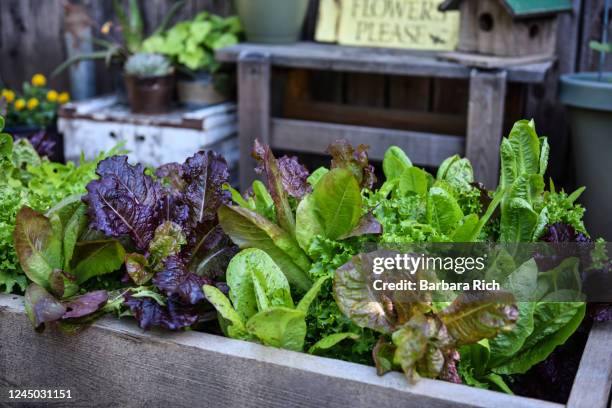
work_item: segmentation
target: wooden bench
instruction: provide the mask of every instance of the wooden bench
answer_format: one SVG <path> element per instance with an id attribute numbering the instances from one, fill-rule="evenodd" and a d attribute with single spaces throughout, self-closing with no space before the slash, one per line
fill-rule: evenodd
<path id="1" fill-rule="evenodd" d="M 477 179 L 494 188 L 497 182 L 499 163 L 499 144 L 502 132 L 507 82 L 534 84 L 543 82 L 552 65 L 551 61 L 510 67 L 502 70 L 489 70 L 475 69 L 453 62 L 439 60 L 436 53 L 373 48 L 351 47 L 304 42 L 290 45 L 271 45 L 244 43 L 217 51 L 216 56 L 220 62 L 234 62 L 238 64 L 239 125 L 240 151 L 240 182 L 243 187 L 250 185 L 255 176 L 250 152 L 255 138 L 259 138 L 277 149 L 314 153 L 323 153 L 330 142 L 342 136 L 354 144 L 365 143 L 371 145 L 370 156 L 379 161 L 389 145 L 401 146 L 420 165 L 436 167 L 445 158 L 453 154 L 466 155 L 473 163 Z M 400 130 L 278 118 L 271 116 L 271 67 L 337 71 L 342 72 L 369 73 L 402 76 L 466 79 L 470 81 L 466 137 L 429 132 Z"/>

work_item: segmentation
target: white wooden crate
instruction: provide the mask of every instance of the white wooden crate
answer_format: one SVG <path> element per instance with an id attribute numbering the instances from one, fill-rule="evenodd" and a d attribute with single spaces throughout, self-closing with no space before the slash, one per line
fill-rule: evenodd
<path id="1" fill-rule="evenodd" d="M 77 161 L 82 153 L 90 160 L 102 151 L 107 151 L 122 141 L 129 152 L 130 161 L 155 166 L 170 162 L 181 162 L 199 150 L 214 150 L 224 155 L 231 167 L 235 167 L 238 161 L 236 105 L 232 103 L 224 103 L 197 110 L 178 109 L 163 115 L 141 115 L 133 114 L 113 96 L 108 96 L 86 101 L 69 104 L 62 108 L 58 122 L 58 129 L 64 136 L 64 153 L 66 160 Z"/>

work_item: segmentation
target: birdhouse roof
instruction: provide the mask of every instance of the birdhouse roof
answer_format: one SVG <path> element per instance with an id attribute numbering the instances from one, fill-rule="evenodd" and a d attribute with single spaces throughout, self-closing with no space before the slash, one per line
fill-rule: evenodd
<path id="1" fill-rule="evenodd" d="M 572 4 L 571 0 L 492 0 L 495 1 L 500 1 L 511 15 L 516 18 L 537 16 L 548 15 L 572 10 Z M 441 11 L 453 10 L 458 8 L 462 0 L 445 0 L 439 7 Z"/>

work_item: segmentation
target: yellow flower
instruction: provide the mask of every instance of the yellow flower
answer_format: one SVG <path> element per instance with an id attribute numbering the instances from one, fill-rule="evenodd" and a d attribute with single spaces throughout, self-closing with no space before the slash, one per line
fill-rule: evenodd
<path id="1" fill-rule="evenodd" d="M 23 109 L 26 105 L 26 101 L 24 99 L 20 98 L 21 99 L 16 100 L 14 106 L 17 111 L 19 111 Z"/>
<path id="2" fill-rule="evenodd" d="M 36 74 L 32 77 L 31 81 L 32 85 L 36 87 L 43 87 L 46 85 L 47 81 L 44 75 L 40 74 Z"/>
<path id="3" fill-rule="evenodd" d="M 61 92 L 58 97 L 58 101 L 60 104 L 64 104 L 70 101 L 70 96 L 68 92 Z"/>
<path id="4" fill-rule="evenodd" d="M 1 94 L 1 95 L 8 103 L 12 103 L 13 102 L 15 98 L 15 94 L 12 90 L 8 89 L 4 89 Z"/>
<path id="5" fill-rule="evenodd" d="M 49 102 L 55 102 L 58 100 L 58 96 L 59 96 L 58 92 L 54 90 L 51 90 L 47 92 L 46 97 Z"/>
<path id="6" fill-rule="evenodd" d="M 100 30 L 102 34 L 107 35 L 109 34 L 110 30 L 112 27 L 112 21 L 108 21 L 104 23 Z"/>
<path id="7" fill-rule="evenodd" d="M 32 110 L 39 106 L 39 102 L 37 98 L 30 98 L 27 102 L 27 108 L 30 110 Z"/>

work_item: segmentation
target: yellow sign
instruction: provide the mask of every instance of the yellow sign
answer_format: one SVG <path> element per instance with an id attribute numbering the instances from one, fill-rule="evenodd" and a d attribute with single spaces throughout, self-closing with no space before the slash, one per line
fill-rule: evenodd
<path id="1" fill-rule="evenodd" d="M 322 42 L 336 42 L 343 45 L 351 45 L 429 50 L 454 50 L 458 42 L 459 30 L 459 11 L 441 12 L 437 9 L 443 0 L 321 0 L 315 38 Z"/>

